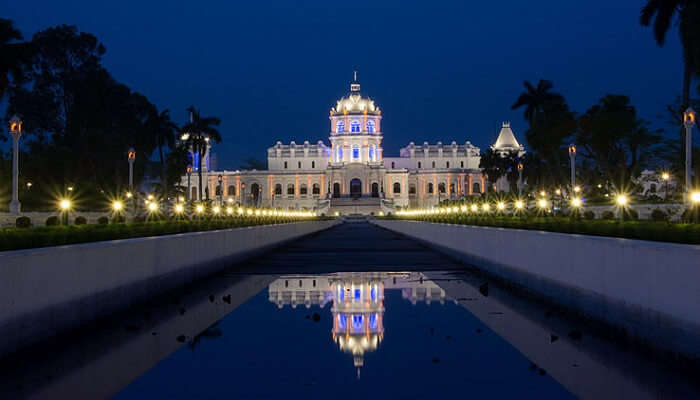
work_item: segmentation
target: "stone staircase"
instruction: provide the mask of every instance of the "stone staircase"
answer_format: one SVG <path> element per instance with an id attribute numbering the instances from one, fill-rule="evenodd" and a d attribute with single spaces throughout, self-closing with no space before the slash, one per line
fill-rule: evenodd
<path id="1" fill-rule="evenodd" d="M 373 214 L 375 215 L 382 211 L 382 199 L 377 197 L 361 197 L 357 198 L 347 197 L 343 197 L 339 198 L 331 198 L 330 212 L 333 216 L 336 212 L 342 215 L 359 214 L 368 215 Z"/>

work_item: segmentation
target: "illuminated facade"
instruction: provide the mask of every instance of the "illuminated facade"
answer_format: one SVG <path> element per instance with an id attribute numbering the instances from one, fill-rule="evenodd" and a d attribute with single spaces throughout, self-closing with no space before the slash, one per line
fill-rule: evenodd
<path id="1" fill-rule="evenodd" d="M 333 340 L 341 351 L 351 355 L 359 377 L 360 369 L 364 364 L 364 355 L 369 352 L 376 351 L 384 338 L 384 291 L 397 289 L 402 291 L 402 297 L 415 305 L 419 300 L 428 303 L 435 300 L 443 304 L 445 300 L 445 291 L 430 280 L 424 280 L 421 273 L 340 273 L 339 274 L 308 276 L 286 276 L 272 282 L 269 287 L 269 301 L 282 308 L 287 304 L 293 308 L 303 304 L 307 308 L 314 306 L 324 308 L 326 304 L 331 303 L 331 314 L 333 322 L 331 335 Z"/>
<path id="2" fill-rule="evenodd" d="M 205 171 L 207 186 L 203 192 L 211 194 L 208 198 L 247 206 L 313 210 L 322 213 L 338 212 L 342 214 L 356 213 L 367 214 L 393 211 L 397 207 L 430 207 L 446 199 L 456 199 L 483 192 L 485 181 L 479 167 L 480 149 L 468 141 L 417 145 L 413 141 L 401 149 L 399 157 L 385 157 L 383 146 L 382 111 L 375 101 L 360 93 L 360 86 L 355 77 L 348 94 L 336 102 L 329 112 L 329 146 L 322 141 L 285 144 L 278 142 L 267 150 L 268 169 L 263 171 Z M 195 200 L 198 192 L 196 179 L 190 182 L 191 199 Z M 187 187 L 187 179 L 183 176 L 182 185 Z M 223 180 L 219 186 L 219 174 Z"/>

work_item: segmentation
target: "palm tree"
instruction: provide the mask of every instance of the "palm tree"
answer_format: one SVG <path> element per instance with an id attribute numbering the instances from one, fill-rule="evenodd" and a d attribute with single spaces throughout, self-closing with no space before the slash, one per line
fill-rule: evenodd
<path id="1" fill-rule="evenodd" d="M 540 80 L 535 88 L 529 81 L 524 81 L 525 91 L 521 93 L 516 101 L 511 107 L 512 110 L 525 106 L 524 117 L 532 126 L 537 116 L 544 112 L 547 104 L 554 103 L 564 102 L 564 97 L 557 93 L 549 92 L 553 87 L 552 82 L 547 80 Z"/>
<path id="2" fill-rule="evenodd" d="M 185 143 L 192 152 L 198 155 L 197 165 L 199 185 L 198 186 L 198 199 L 202 200 L 202 160 L 206 153 L 209 141 L 213 141 L 216 143 L 221 143 L 221 136 L 217 128 L 221 121 L 219 117 L 201 117 L 199 111 L 192 106 L 187 109 L 190 115 L 190 120 L 188 124 L 184 125 L 181 129 Z"/>
<path id="3" fill-rule="evenodd" d="M 641 9 L 640 22 L 643 26 L 649 26 L 653 23 L 653 29 L 655 40 L 659 46 L 664 46 L 666 35 L 675 19 L 678 18 L 678 24 L 679 34 L 683 50 L 684 70 L 682 96 L 681 113 L 689 106 L 690 98 L 690 88 L 692 77 L 700 72 L 700 4 L 693 0 L 648 0 L 646 5 Z"/>
<path id="4" fill-rule="evenodd" d="M 27 47 L 26 43 L 20 42 L 23 38 L 21 32 L 14 27 L 12 20 L 0 18 L 0 99 L 2 99 L 10 84 L 10 74 L 14 81 L 21 79 L 23 72 L 23 65 L 25 61 L 26 52 L 25 51 Z"/>
<path id="5" fill-rule="evenodd" d="M 166 180 L 167 176 L 166 165 L 164 155 L 164 146 L 173 150 L 175 143 L 175 134 L 179 129 L 177 125 L 171 120 L 168 108 L 159 113 L 153 109 L 146 122 L 146 128 L 149 133 L 152 134 L 159 151 L 159 158 L 161 166 L 161 180 L 163 189 L 164 197 L 167 197 L 168 188 Z"/>

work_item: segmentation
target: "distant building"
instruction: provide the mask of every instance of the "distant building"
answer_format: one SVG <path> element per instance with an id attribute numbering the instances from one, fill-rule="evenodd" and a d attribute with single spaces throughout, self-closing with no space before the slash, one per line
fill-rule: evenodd
<path id="1" fill-rule="evenodd" d="M 329 146 L 322 141 L 284 144 L 279 141 L 267 151 L 268 171 L 210 171 L 209 151 L 205 154 L 204 170 L 207 188 L 202 192 L 214 194 L 212 200 L 227 201 L 248 206 L 314 210 L 321 213 L 363 213 L 391 212 L 397 207 L 431 207 L 446 199 L 457 199 L 484 192 L 485 180 L 479 167 L 480 149 L 468 141 L 417 145 L 412 142 L 400 150 L 400 157 L 384 157 L 381 109 L 374 101 L 360 92 L 360 85 L 356 79 L 350 84 L 350 92 L 339 100 L 329 111 Z M 495 146 L 504 149 L 514 148 L 524 152 L 508 126 L 503 125 L 509 134 L 503 132 Z M 190 198 L 197 201 L 197 179 L 191 179 L 189 188 Z M 218 175 L 222 176 L 222 189 L 218 190 Z M 187 179 L 183 176 L 182 185 L 187 187 Z"/>
<path id="2" fill-rule="evenodd" d="M 512 130 L 509 122 L 503 122 L 496 142 L 491 146 L 491 150 L 497 152 L 501 157 L 505 157 L 516 152 L 518 157 L 522 157 L 525 153 L 524 146 L 518 142 L 513 131 Z M 506 176 L 499 178 L 495 185 L 498 192 L 510 192 L 510 184 Z"/>

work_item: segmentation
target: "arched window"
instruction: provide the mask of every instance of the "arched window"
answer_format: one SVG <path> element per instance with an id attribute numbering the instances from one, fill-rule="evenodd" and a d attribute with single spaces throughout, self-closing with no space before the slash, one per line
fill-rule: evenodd
<path id="1" fill-rule="evenodd" d="M 421 168 L 422 168 L 421 162 L 419 160 L 418 165 L 419 170 Z"/>
<path id="2" fill-rule="evenodd" d="M 455 184 L 453 183 L 452 182 L 449 186 L 449 190 L 451 194 L 455 193 Z"/>
<path id="3" fill-rule="evenodd" d="M 409 187 L 409 195 L 415 195 L 416 193 L 416 188 L 415 184 L 410 184 Z"/>
<path id="4" fill-rule="evenodd" d="M 393 192 L 396 194 L 400 194 L 401 192 L 401 186 L 399 182 L 395 182 L 393 185 Z"/>
<path id="5" fill-rule="evenodd" d="M 221 196 L 222 192 L 221 194 L 221 188 L 218 184 L 215 188 L 215 195 L 217 196 Z"/>
<path id="6" fill-rule="evenodd" d="M 308 189 L 306 184 L 301 184 L 300 187 L 300 195 L 307 195 L 308 193 Z"/>
<path id="7" fill-rule="evenodd" d="M 445 183 L 439 183 L 438 185 L 438 189 L 439 193 L 443 193 L 443 195 L 446 191 Z"/>
<path id="8" fill-rule="evenodd" d="M 446 168 L 450 169 L 448 168 L 450 168 L 450 164 L 448 160 L 446 163 Z"/>
<path id="9" fill-rule="evenodd" d="M 312 194 L 315 195 L 320 195 L 320 188 L 319 184 L 314 183 L 312 186 Z"/>
<path id="10" fill-rule="evenodd" d="M 342 147 L 338 147 L 337 152 L 337 161 L 339 161 L 339 162 L 343 160 L 343 152 Z"/>
<path id="11" fill-rule="evenodd" d="M 351 123 L 351 132 L 353 133 L 357 133 L 361 132 L 361 124 L 359 120 L 352 120 Z"/>
<path id="12" fill-rule="evenodd" d="M 472 192 L 475 193 L 481 193 L 481 191 L 480 184 L 478 182 L 474 182 L 472 186 Z"/>
<path id="13" fill-rule="evenodd" d="M 314 169 L 315 167 L 315 161 L 312 161 L 311 164 L 311 168 Z"/>
<path id="14" fill-rule="evenodd" d="M 275 185 L 275 192 L 274 190 L 275 195 L 282 195 L 282 185 L 278 183 L 278 184 Z"/>
<path id="15" fill-rule="evenodd" d="M 236 187 L 233 185 L 229 185 L 227 189 L 227 195 L 230 196 L 235 196 L 236 194 Z"/>
<path id="16" fill-rule="evenodd" d="M 287 190 L 287 194 L 290 195 L 294 195 L 295 193 L 295 189 L 294 184 L 288 184 Z"/>
<path id="17" fill-rule="evenodd" d="M 374 160 L 374 155 L 375 153 L 374 146 L 370 146 L 369 151 L 369 158 L 370 160 Z"/>
<path id="18" fill-rule="evenodd" d="M 432 168 L 435 168 L 435 161 L 433 161 L 432 164 Z"/>
<path id="19" fill-rule="evenodd" d="M 367 121 L 366 126 L 366 131 L 369 133 L 374 133 L 375 131 L 375 122 L 371 119 Z"/>
<path id="20" fill-rule="evenodd" d="M 428 194 L 433 194 L 434 192 L 434 187 L 433 183 L 428 183 Z"/>
<path id="21" fill-rule="evenodd" d="M 343 133 L 345 130 L 345 124 L 344 120 L 338 120 L 336 124 L 336 133 Z"/>

